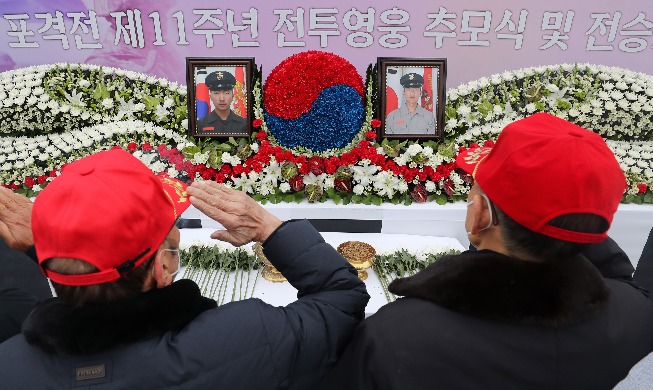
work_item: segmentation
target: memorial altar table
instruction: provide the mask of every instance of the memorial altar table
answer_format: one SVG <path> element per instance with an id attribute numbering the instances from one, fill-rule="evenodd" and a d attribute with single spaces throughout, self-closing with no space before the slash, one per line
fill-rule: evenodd
<path id="1" fill-rule="evenodd" d="M 234 272 L 229 273 L 228 280 L 224 281 L 225 288 L 220 288 L 211 283 L 198 283 L 204 295 L 217 300 L 219 304 L 254 297 L 276 306 L 285 306 L 297 299 L 297 290 L 287 282 L 279 283 L 271 282 L 262 278 L 260 269 L 251 271 L 246 283 Z M 340 244 L 346 241 L 362 241 L 372 245 L 378 253 L 397 251 L 401 248 L 416 252 L 429 248 L 444 247 L 463 251 L 464 247 L 454 238 L 400 234 L 322 232 L 325 241 L 335 248 Z M 368 277 L 365 281 L 368 292 L 371 297 L 365 310 L 366 316 L 373 314 L 382 306 L 388 303 L 384 290 L 377 275 L 372 269 L 367 269 Z M 200 229 L 181 229 L 181 248 L 194 244 L 211 242 L 210 235 L 215 229 L 210 228 Z M 202 280 L 204 271 L 191 277 L 196 281 Z M 184 278 L 188 277 L 185 267 L 182 267 L 179 278 Z"/>
<path id="2" fill-rule="evenodd" d="M 408 206 L 385 203 L 380 206 L 359 204 L 336 205 L 331 201 L 320 203 L 309 203 L 305 200 L 299 203 L 264 204 L 265 208 L 282 220 L 297 219 L 310 219 L 320 231 L 365 232 L 450 237 L 457 239 L 463 247 L 467 248 L 469 244 L 464 227 L 466 208 L 466 202 L 448 203 L 441 206 L 433 202 L 420 204 L 416 203 Z M 637 264 L 650 230 L 653 226 L 653 205 L 620 204 L 612 224 L 609 234 L 621 247 L 625 251 L 633 265 Z M 203 228 L 219 228 L 219 224 L 205 216 L 192 206 L 183 214 L 181 218 L 199 219 Z"/>

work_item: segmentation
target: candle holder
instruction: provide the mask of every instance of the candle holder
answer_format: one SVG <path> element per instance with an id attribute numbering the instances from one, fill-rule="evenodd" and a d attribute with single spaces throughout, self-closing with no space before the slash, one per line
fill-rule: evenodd
<path id="1" fill-rule="evenodd" d="M 263 269 L 262 274 L 263 278 L 269 281 L 277 283 L 288 281 L 269 261 L 266 257 L 263 252 L 262 244 L 260 242 L 256 242 L 252 247 L 255 254 L 260 261 L 265 265 Z"/>
<path id="2" fill-rule="evenodd" d="M 337 250 L 357 271 L 359 278 L 364 281 L 368 276 L 366 269 L 372 267 L 376 253 L 375 249 L 369 244 L 359 241 L 349 241 L 342 243 L 338 246 Z"/>

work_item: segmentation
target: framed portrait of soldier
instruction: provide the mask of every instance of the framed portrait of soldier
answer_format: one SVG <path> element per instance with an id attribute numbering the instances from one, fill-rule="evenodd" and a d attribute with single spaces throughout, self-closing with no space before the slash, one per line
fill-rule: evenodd
<path id="1" fill-rule="evenodd" d="M 252 77 L 255 64 L 253 58 L 206 58 L 186 57 L 188 96 L 188 127 L 190 135 L 194 137 L 226 138 L 231 137 L 248 137 L 252 130 L 251 125 L 253 117 Z"/>
<path id="2" fill-rule="evenodd" d="M 380 106 L 378 111 L 382 122 L 380 138 L 408 139 L 441 139 L 444 126 L 444 117 L 446 86 L 446 59 L 424 58 L 401 58 L 379 57 L 377 61 L 380 93 Z"/>

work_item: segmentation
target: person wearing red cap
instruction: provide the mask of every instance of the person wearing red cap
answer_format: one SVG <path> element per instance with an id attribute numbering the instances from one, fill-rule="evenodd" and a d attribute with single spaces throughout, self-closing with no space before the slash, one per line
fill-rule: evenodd
<path id="1" fill-rule="evenodd" d="M 478 250 L 443 258 L 413 276 L 394 280 L 389 287 L 390 292 L 403 297 L 383 307 L 359 326 L 353 340 L 334 369 L 317 388 L 324 389 L 454 389 L 612 389 L 636 362 L 653 349 L 653 303 L 635 287 L 623 281 L 604 277 L 580 252 L 588 246 L 606 239 L 608 230 L 626 187 L 625 178 L 613 154 L 599 135 L 549 114 L 539 113 L 514 122 L 504 128 L 493 147 L 466 150 L 457 157 L 457 166 L 472 175 L 475 181 L 469 193 L 465 226 L 470 241 Z"/>
<path id="2" fill-rule="evenodd" d="M 171 178 L 155 176 L 144 164 L 124 150 L 109 150 L 73 162 L 37 196 L 33 208 L 31 225 L 39 264 L 52 283 L 58 297 L 39 304 L 23 323 L 22 333 L 0 344 L 0 382 L 3 388 L 32 389 L 76 387 L 146 389 L 178 388 L 191 389 L 235 388 L 245 389 L 278 388 L 309 389 L 330 369 L 362 318 L 369 295 L 354 269 L 305 221 L 283 223 L 245 194 L 216 184 L 194 183 L 192 187 Z M 262 242 L 266 256 L 298 290 L 298 300 L 284 307 L 274 307 L 254 298 L 217 307 L 215 301 L 202 296 L 198 286 L 191 280 L 172 281 L 179 269 L 180 230 L 174 224 L 191 203 L 227 228 L 212 235 L 240 246 L 253 240 Z"/>

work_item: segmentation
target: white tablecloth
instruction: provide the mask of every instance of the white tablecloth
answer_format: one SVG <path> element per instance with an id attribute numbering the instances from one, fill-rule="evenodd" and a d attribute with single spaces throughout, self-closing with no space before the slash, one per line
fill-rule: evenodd
<path id="1" fill-rule="evenodd" d="M 433 202 L 408 206 L 388 204 L 379 206 L 358 204 L 336 205 L 332 202 L 310 204 L 305 200 L 300 203 L 267 204 L 263 206 L 282 220 L 295 219 L 341 219 L 382 220 L 381 233 L 395 233 L 415 235 L 452 237 L 456 239 L 466 248 L 469 244 L 464 227 L 466 208 L 465 203 L 461 202 L 438 205 Z M 609 234 L 627 254 L 633 264 L 637 264 L 649 232 L 653 226 L 653 205 L 631 205 L 621 204 L 616 214 Z M 220 227 L 217 223 L 207 218 L 192 206 L 184 213 L 183 218 L 202 218 L 202 227 Z"/>
<path id="2" fill-rule="evenodd" d="M 326 232 L 322 234 L 326 242 L 336 248 L 340 243 L 351 240 L 363 241 L 369 243 L 380 253 L 384 251 L 393 251 L 403 248 L 415 251 L 419 251 L 429 247 L 433 248 L 443 246 L 449 247 L 460 250 L 465 250 L 455 238 L 396 234 L 366 233 L 340 233 Z M 253 297 L 259 298 L 275 306 L 283 306 L 296 300 L 297 290 L 287 282 L 279 283 L 270 282 L 264 279 L 259 275 L 253 290 Z M 365 282 L 371 298 L 366 308 L 366 315 L 372 314 L 388 302 L 378 278 L 373 270 L 368 269 L 368 277 Z M 181 229 L 181 246 L 187 246 L 199 242 L 211 242 L 210 235 L 215 229 Z M 230 302 L 233 291 L 234 273 L 232 273 L 225 289 L 227 295 L 226 302 Z M 251 276 L 248 288 L 249 293 L 239 296 L 246 286 L 237 289 L 236 300 L 250 296 L 255 275 Z M 220 300 L 220 289 L 208 287 L 203 291 L 204 295 Z M 181 270 L 180 277 L 185 277 L 185 269 Z"/>

